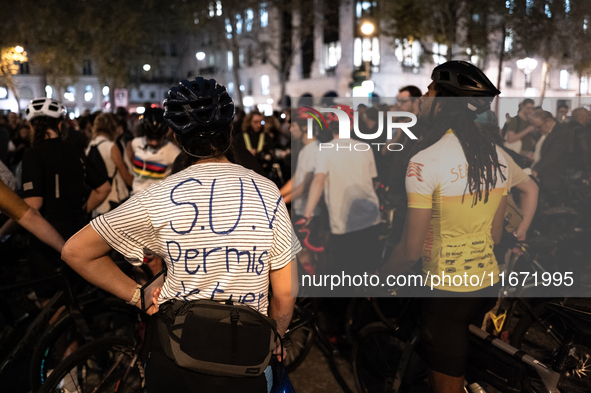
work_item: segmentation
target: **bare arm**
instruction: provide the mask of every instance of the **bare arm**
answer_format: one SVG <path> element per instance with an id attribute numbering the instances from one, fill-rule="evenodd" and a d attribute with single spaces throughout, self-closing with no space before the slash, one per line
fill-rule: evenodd
<path id="1" fill-rule="evenodd" d="M 310 186 L 308 201 L 305 210 L 304 216 L 307 218 L 312 218 L 314 210 L 320 199 L 324 188 L 324 183 L 326 178 L 326 174 L 322 173 L 317 173 L 314 177 Z"/>
<path id="2" fill-rule="evenodd" d="M 500 243 L 501 239 L 504 229 L 504 216 L 506 208 L 506 204 L 507 196 L 503 196 L 493 219 L 491 233 L 493 240 L 495 245 Z"/>
<path id="3" fill-rule="evenodd" d="M 132 141 L 128 142 L 126 146 L 125 153 L 128 157 L 131 163 L 133 163 L 134 159 L 134 155 L 131 142 Z"/>
<path id="4" fill-rule="evenodd" d="M 271 271 L 270 276 L 270 280 L 272 291 L 272 296 L 270 300 L 269 316 L 277 322 L 277 330 L 280 335 L 283 336 L 291 320 L 294 308 L 296 297 L 298 291 L 296 269 L 296 260 L 294 259 L 287 265 L 280 269 Z"/>
<path id="5" fill-rule="evenodd" d="M 535 129 L 534 126 L 530 125 L 527 127 L 522 131 L 518 133 L 517 133 L 513 131 L 507 131 L 506 136 L 506 140 L 511 143 L 519 140 L 525 136 L 526 135 L 530 133 Z"/>
<path id="6" fill-rule="evenodd" d="M 61 236 L 40 214 L 38 210 L 43 206 L 43 197 L 29 197 L 24 199 L 24 201 L 29 207 L 27 211 L 17 220 L 11 219 L 4 225 L 0 231 L 2 235 L 9 233 L 13 230 L 18 227 L 17 223 L 19 224 L 34 235 L 40 240 L 47 244 L 60 253 L 64 244 L 64 240 Z"/>
<path id="7" fill-rule="evenodd" d="M 86 206 L 86 211 L 89 213 L 98 207 L 107 197 L 111 190 L 111 186 L 108 181 L 107 181 L 100 186 L 92 191 L 87 201 Z"/>
<path id="8" fill-rule="evenodd" d="M 523 218 L 516 230 L 515 234 L 518 240 L 522 241 L 526 240 L 526 234 L 530 226 L 536 211 L 538 199 L 538 193 L 539 189 L 535 181 L 530 178 L 528 180 L 514 186 L 521 191 L 520 199 L 521 203 L 521 208 L 523 212 Z"/>
<path id="9" fill-rule="evenodd" d="M 118 172 L 121 176 L 127 186 L 131 186 L 133 182 L 133 176 L 130 174 L 128 169 L 124 162 L 118 147 L 117 144 L 114 144 L 111 149 L 111 157 L 116 167 Z"/>
<path id="10" fill-rule="evenodd" d="M 431 220 L 432 210 L 428 209 L 409 208 L 401 240 L 397 245 L 380 272 L 383 277 L 394 274 L 400 274 L 409 270 L 421 257 L 424 243 L 426 238 Z"/>
<path id="11" fill-rule="evenodd" d="M 292 201 L 302 196 L 304 193 L 309 187 L 311 183 L 314 178 L 314 174 L 312 172 L 308 172 L 310 173 L 307 173 L 302 183 L 298 184 L 295 188 L 292 189 L 291 197 Z"/>
<path id="12" fill-rule="evenodd" d="M 291 189 L 292 181 L 291 179 L 281 188 L 280 192 L 282 197 L 283 197 L 284 201 L 286 204 L 290 202 L 291 202 Z"/>
<path id="13" fill-rule="evenodd" d="M 61 235 L 55 230 L 49 222 L 47 222 L 35 208 L 30 208 L 17 223 L 23 227 L 34 235 L 39 239 L 59 252 L 61 252 L 65 242 Z"/>
<path id="14" fill-rule="evenodd" d="M 136 285 L 135 281 L 128 277 L 119 269 L 108 255 L 111 248 L 97 232 L 89 225 L 87 225 L 67 241 L 62 251 L 62 259 L 74 270 L 86 280 L 100 288 L 105 290 L 122 299 L 128 301 L 132 298 L 135 291 Z"/>

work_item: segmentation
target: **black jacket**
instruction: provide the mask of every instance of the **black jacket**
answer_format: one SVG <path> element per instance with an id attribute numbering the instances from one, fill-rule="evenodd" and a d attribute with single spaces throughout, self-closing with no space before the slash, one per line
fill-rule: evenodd
<path id="1" fill-rule="evenodd" d="M 584 171 L 587 175 L 591 174 L 591 129 L 576 122 L 571 122 L 571 128 L 573 135 L 573 148 L 572 167 L 577 171 Z"/>
<path id="2" fill-rule="evenodd" d="M 543 143 L 541 150 L 541 159 L 532 169 L 537 172 L 541 188 L 556 190 L 560 188 L 562 183 L 562 178 L 569 162 L 569 158 L 572 153 L 572 133 L 566 124 L 556 123 L 552 132 L 548 135 Z"/>

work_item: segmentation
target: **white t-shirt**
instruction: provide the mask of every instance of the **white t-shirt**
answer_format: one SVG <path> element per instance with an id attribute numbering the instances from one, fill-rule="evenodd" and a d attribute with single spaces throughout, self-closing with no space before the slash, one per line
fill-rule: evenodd
<path id="1" fill-rule="evenodd" d="M 296 170 L 294 174 L 293 187 L 294 188 L 303 183 L 308 175 L 314 176 L 316 166 L 316 162 L 319 149 L 319 142 L 314 141 L 303 147 L 298 156 L 298 160 Z M 292 208 L 294 215 L 303 216 L 308 199 L 309 186 L 307 188 L 300 197 L 292 201 Z M 314 210 L 314 215 L 316 216 L 320 215 L 321 211 L 320 207 L 316 206 Z"/>
<path id="2" fill-rule="evenodd" d="M 335 139 L 330 142 L 336 147 L 319 151 L 315 174 L 324 173 L 327 177 L 324 184 L 324 194 L 329 213 L 331 233 L 336 234 L 344 234 L 364 229 L 376 225 L 380 222 L 379 203 L 373 184 L 373 178 L 377 177 L 377 171 L 372 150 L 362 151 L 356 151 L 352 146 L 349 152 L 348 147 L 353 145 L 357 142 L 350 139 Z M 335 149 L 338 144 L 339 150 Z"/>
<path id="3" fill-rule="evenodd" d="M 112 178 L 111 189 L 109 194 L 102 204 L 97 207 L 92 213 L 93 218 L 110 210 L 110 203 L 111 201 L 119 203 L 126 199 L 129 196 L 129 192 L 123 179 L 117 169 L 111 157 L 111 150 L 115 143 L 116 142 L 110 141 L 106 136 L 100 135 L 90 141 L 86 151 L 87 156 L 91 147 L 98 144 L 98 150 L 102 158 L 106 168 L 108 177 Z"/>
<path id="4" fill-rule="evenodd" d="M 170 174 L 175 159 L 180 152 L 179 148 L 169 141 L 165 140 L 163 145 L 157 150 L 147 146 L 146 137 L 137 137 L 132 140 L 131 144 L 134 155 L 133 166 L 134 179 L 132 186 L 132 195 L 146 189 L 153 184 L 162 180 Z"/>
<path id="5" fill-rule="evenodd" d="M 133 196 L 118 208 L 93 220 L 90 224 L 110 246 L 129 259 L 142 261 L 143 249 L 147 248 L 162 256 L 168 268 L 168 276 L 158 300 L 159 305 L 172 298 L 183 300 L 205 299 L 238 301 L 249 305 L 263 313 L 268 309 L 269 272 L 286 266 L 301 249 L 279 190 L 273 182 L 239 165 L 228 163 L 207 163 L 193 165 Z"/>

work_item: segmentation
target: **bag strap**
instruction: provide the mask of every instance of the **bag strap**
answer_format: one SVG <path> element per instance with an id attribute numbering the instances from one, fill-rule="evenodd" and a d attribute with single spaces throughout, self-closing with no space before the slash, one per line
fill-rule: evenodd
<path id="1" fill-rule="evenodd" d="M 237 308 L 232 308 L 230 313 L 231 327 L 231 361 L 234 365 L 238 352 L 238 329 L 237 329 L 239 318 L 239 312 Z"/>
<path id="2" fill-rule="evenodd" d="M 115 170 L 112 177 L 108 175 L 108 169 L 107 172 L 107 176 L 110 184 L 112 184 L 113 180 L 114 179 L 116 175 L 118 170 L 116 166 L 115 165 Z M 95 145 L 98 151 L 98 147 L 103 143 L 108 141 L 106 138 Z M 117 189 L 117 195 L 119 199 L 119 193 Z M 106 162 L 105 164 L 105 169 L 106 167 Z M 99 152 L 100 154 L 100 151 Z M 101 157 L 102 159 L 102 156 Z"/>

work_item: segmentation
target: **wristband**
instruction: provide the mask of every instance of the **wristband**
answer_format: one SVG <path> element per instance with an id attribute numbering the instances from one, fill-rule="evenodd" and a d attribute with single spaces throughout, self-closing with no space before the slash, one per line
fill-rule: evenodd
<path id="1" fill-rule="evenodd" d="M 139 284 L 137 284 L 137 286 L 132 298 L 129 301 L 125 302 L 129 305 L 135 306 L 139 300 L 140 299 L 141 291 L 141 287 L 143 287 Z"/>

